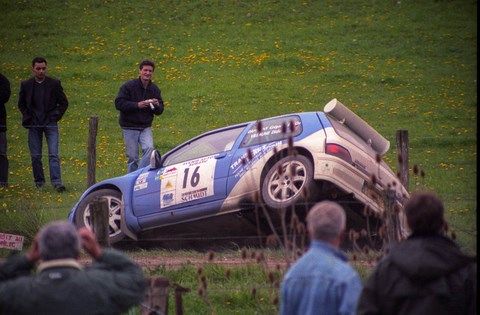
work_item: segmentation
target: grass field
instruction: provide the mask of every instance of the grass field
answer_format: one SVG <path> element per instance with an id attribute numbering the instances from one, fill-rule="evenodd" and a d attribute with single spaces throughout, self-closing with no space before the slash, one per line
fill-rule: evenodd
<path id="1" fill-rule="evenodd" d="M 406 1 L 192 1 L 180 3 L 176 1 L 55 1 L 51 0 L 25 1 L 3 0 L 0 16 L 0 71 L 11 80 L 12 96 L 7 106 L 8 145 L 10 165 L 10 188 L 0 190 L 0 231 L 18 233 L 31 237 L 40 225 L 53 219 L 63 219 L 86 187 L 86 147 L 89 116 L 99 116 L 97 180 L 124 174 L 126 168 L 121 131 L 113 101 L 121 84 L 126 80 L 137 76 L 137 63 L 145 57 L 157 62 L 154 79 L 161 89 L 166 105 L 165 113 L 154 121 L 155 146 L 163 153 L 188 138 L 210 129 L 285 113 L 321 110 L 330 99 L 336 98 L 352 109 L 391 141 L 392 150 L 386 156 L 387 162 L 396 169 L 395 130 L 407 128 L 410 138 L 410 166 L 417 164 L 426 174 L 425 178 L 411 177 L 409 190 L 429 189 L 437 191 L 446 203 L 449 222 L 461 245 L 469 252 L 476 253 L 477 143 L 477 1 Z M 40 190 L 34 188 L 26 137 L 16 106 L 20 81 L 29 78 L 31 58 L 41 54 L 48 59 L 50 75 L 61 79 L 71 105 L 61 123 L 61 143 L 62 173 L 68 192 L 59 195 L 50 187 Z"/>

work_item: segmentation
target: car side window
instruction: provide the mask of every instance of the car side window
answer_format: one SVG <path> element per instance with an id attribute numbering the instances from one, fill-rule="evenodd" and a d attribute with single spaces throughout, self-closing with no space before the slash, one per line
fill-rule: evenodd
<path id="1" fill-rule="evenodd" d="M 302 132 L 302 123 L 300 117 L 296 115 L 287 116 L 264 120 L 261 121 L 261 130 L 259 131 L 260 128 L 259 123 L 254 124 L 247 133 L 241 143 L 241 147 L 246 147 L 252 145 L 256 145 L 275 141 L 284 140 L 291 136 L 296 136 Z"/>
<path id="2" fill-rule="evenodd" d="M 167 156 L 162 166 L 167 166 L 202 157 L 224 152 L 231 150 L 235 141 L 243 130 L 246 127 L 244 126 L 234 128 L 210 133 L 200 137 L 185 144 L 177 150 Z"/>

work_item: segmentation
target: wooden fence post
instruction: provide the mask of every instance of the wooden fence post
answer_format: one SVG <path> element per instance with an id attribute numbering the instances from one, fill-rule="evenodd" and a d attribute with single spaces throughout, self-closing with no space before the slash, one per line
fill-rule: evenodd
<path id="1" fill-rule="evenodd" d="M 90 213 L 92 221 L 92 229 L 96 236 L 98 243 L 103 247 L 109 247 L 109 218 L 108 199 L 100 197 L 94 200 L 90 205 Z"/>
<path id="2" fill-rule="evenodd" d="M 384 191 L 384 200 L 385 210 L 384 221 L 385 231 L 384 244 L 387 249 L 393 244 L 399 241 L 401 236 L 401 230 L 398 214 L 396 210 L 396 203 L 395 190 L 388 188 Z"/>
<path id="3" fill-rule="evenodd" d="M 89 131 L 87 149 L 87 188 L 93 185 L 96 181 L 95 177 L 96 165 L 96 140 L 98 125 L 98 116 L 92 116 L 89 120 Z"/>
<path id="4" fill-rule="evenodd" d="M 397 162 L 397 168 L 399 172 L 399 178 L 401 182 L 405 189 L 409 190 L 409 152 L 408 147 L 409 145 L 408 130 L 396 130 L 396 137 L 397 157 L 398 155 Z"/>
<path id="5" fill-rule="evenodd" d="M 183 315 L 183 306 L 182 295 L 185 293 L 190 292 L 190 289 L 186 288 L 183 287 L 179 285 L 175 285 L 175 305 L 176 315 Z"/>
<path id="6" fill-rule="evenodd" d="M 164 315 L 168 314 L 168 288 L 170 284 L 168 279 L 164 277 L 155 277 L 153 278 L 149 278 L 148 281 L 149 286 L 148 286 L 145 298 L 145 304 L 147 305 L 141 307 L 141 314 L 144 315 Z"/>

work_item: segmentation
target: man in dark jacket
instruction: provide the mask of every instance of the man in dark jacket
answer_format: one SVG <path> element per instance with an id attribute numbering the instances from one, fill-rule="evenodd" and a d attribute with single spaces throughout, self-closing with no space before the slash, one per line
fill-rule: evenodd
<path id="1" fill-rule="evenodd" d="M 378 265 L 373 273 L 367 281 L 360 298 L 358 309 L 358 314 L 476 314 L 476 259 L 463 254 L 455 243 L 443 235 L 446 224 L 444 220 L 444 206 L 437 196 L 431 193 L 419 193 L 412 196 L 404 208 L 408 224 L 412 232 L 410 237 L 396 246 L 391 251 Z"/>
<path id="2" fill-rule="evenodd" d="M 93 233 L 85 227 L 78 231 L 70 222 L 58 221 L 49 224 L 38 233 L 32 246 L 26 255 L 11 256 L 0 268 L 0 314 L 82 314 L 119 314 L 140 303 L 144 297 L 145 281 L 142 271 L 138 266 L 121 253 L 112 249 L 102 249 L 97 242 Z M 95 260 L 90 267 L 82 267 L 78 261 L 81 246 Z M 39 261 L 36 273 L 32 273 L 33 266 Z"/>
<path id="3" fill-rule="evenodd" d="M 5 103 L 7 103 L 9 99 L 11 94 L 10 83 L 4 75 L 0 73 L 0 188 L 8 186 L 8 170 L 7 147 L 7 141 L 6 132 L 7 128 L 6 123 L 6 112 Z"/>
<path id="4" fill-rule="evenodd" d="M 18 107 L 22 114 L 22 125 L 28 129 L 28 144 L 31 156 L 33 174 L 36 187 L 39 188 L 44 186 L 45 180 L 42 162 L 42 148 L 43 134 L 45 134 L 48 147 L 50 179 L 55 189 L 59 192 L 63 192 L 66 188 L 62 185 L 59 152 L 59 140 L 58 123 L 64 114 L 68 106 L 68 101 L 61 84 L 60 81 L 46 76 L 47 66 L 47 61 L 42 57 L 37 57 L 32 60 L 32 67 L 33 77 L 21 83 L 18 102 Z"/>
<path id="5" fill-rule="evenodd" d="M 139 166 L 145 166 L 145 161 L 148 161 L 153 150 L 153 136 L 151 127 L 154 115 L 159 115 L 163 112 L 164 106 L 160 90 L 155 84 L 151 81 L 155 67 L 154 62 L 147 60 L 143 60 L 139 65 L 139 78 L 128 81 L 122 85 L 115 100 L 116 109 L 120 111 L 119 122 L 122 129 L 126 150 L 126 154 L 128 159 L 127 166 L 127 172 L 135 171 Z M 139 145 L 142 150 L 142 160 L 139 164 Z"/>

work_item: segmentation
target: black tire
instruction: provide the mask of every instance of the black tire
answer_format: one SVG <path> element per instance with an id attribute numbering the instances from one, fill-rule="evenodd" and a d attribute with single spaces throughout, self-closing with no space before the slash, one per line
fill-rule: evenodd
<path id="1" fill-rule="evenodd" d="M 101 189 L 95 191 L 88 195 L 80 202 L 76 212 L 75 223 L 78 228 L 85 227 L 91 228 L 90 203 L 95 199 L 102 196 L 108 200 L 109 216 L 109 240 L 111 244 L 119 241 L 123 239 L 125 235 L 121 230 L 121 218 L 122 200 L 122 196 L 119 191 L 112 189 Z"/>
<path id="2" fill-rule="evenodd" d="M 287 208 L 297 203 L 301 200 L 306 201 L 313 187 L 314 182 L 313 177 L 313 166 L 309 159 L 301 155 L 287 156 L 279 160 L 269 169 L 262 182 L 262 188 L 261 192 L 263 200 L 268 206 L 274 209 Z"/>

